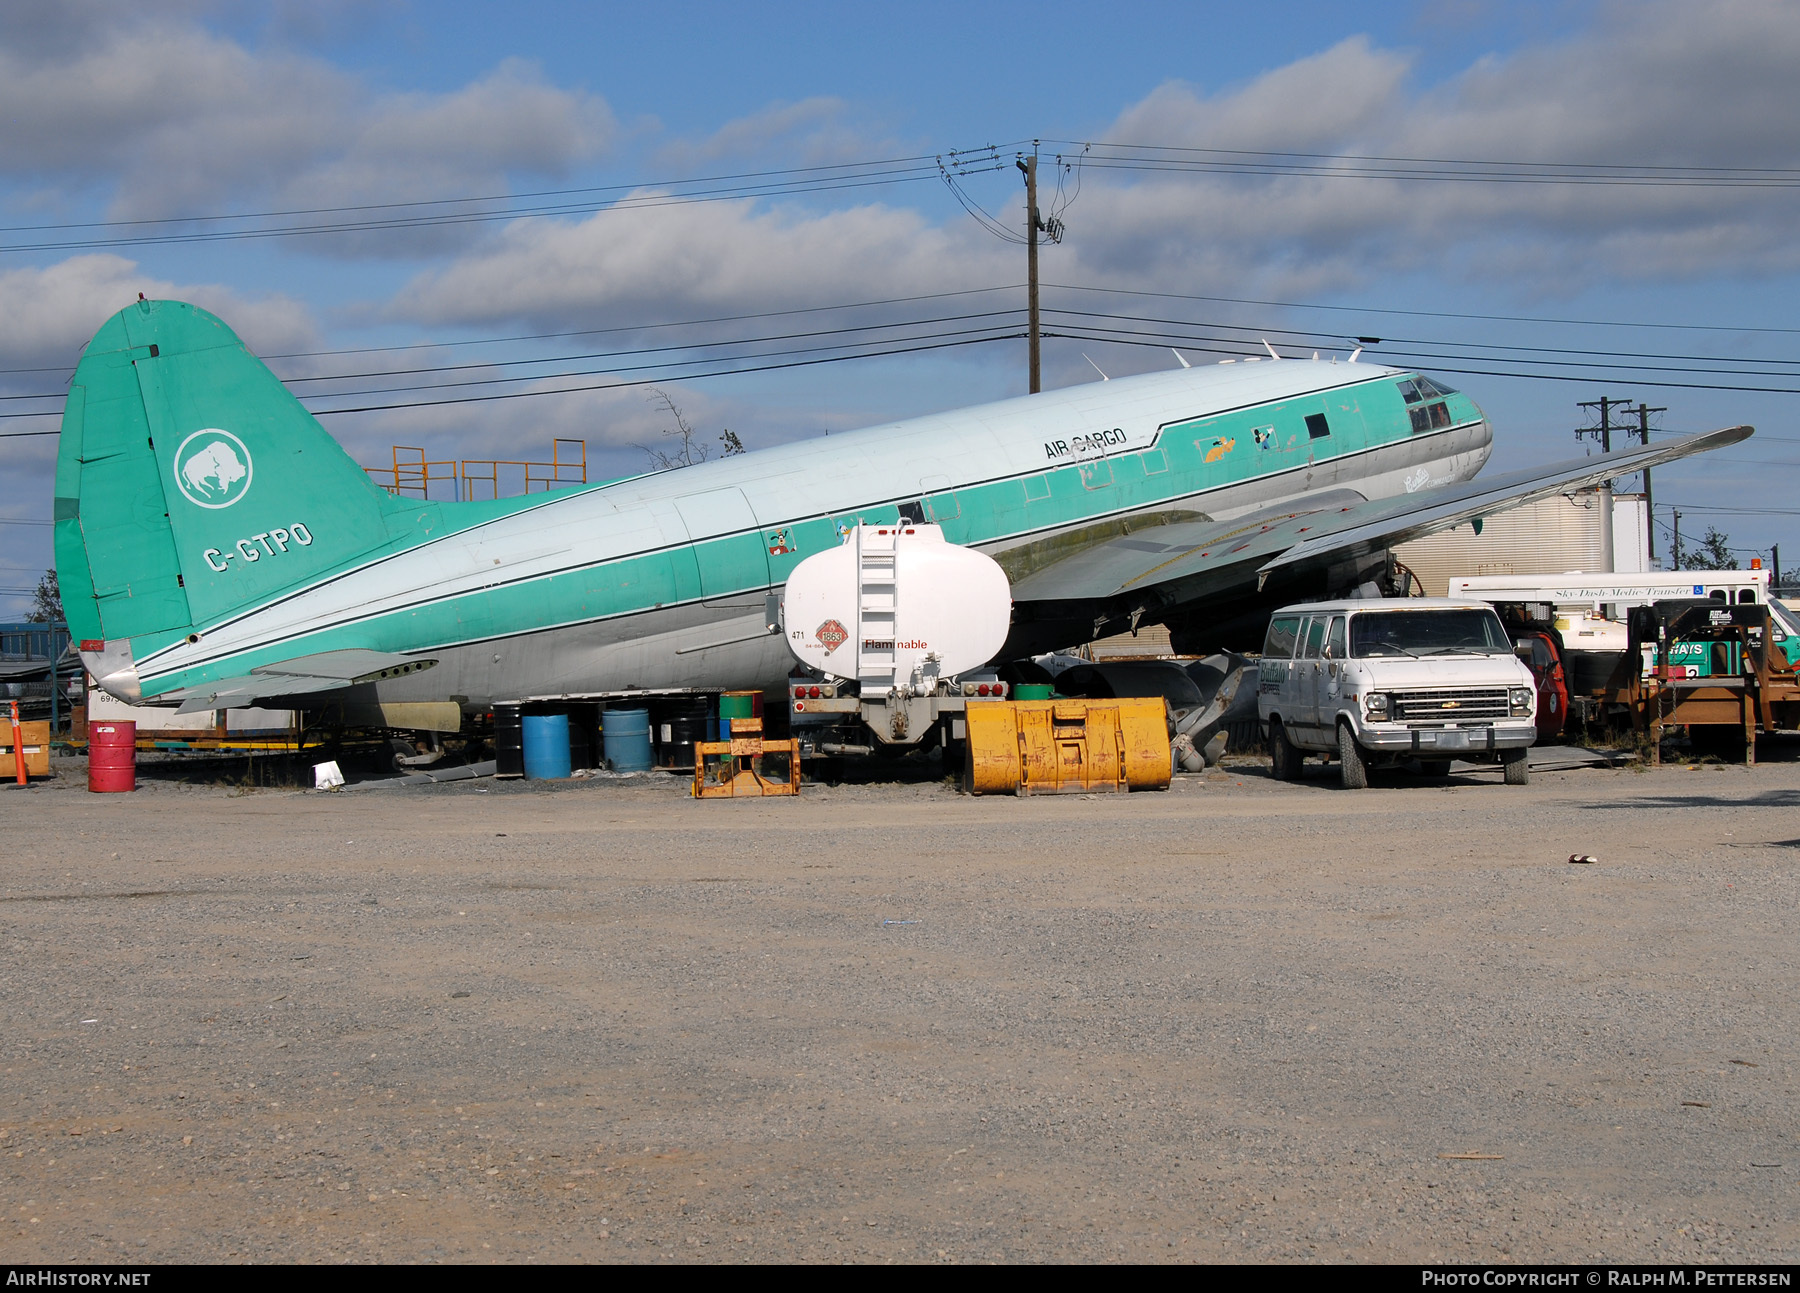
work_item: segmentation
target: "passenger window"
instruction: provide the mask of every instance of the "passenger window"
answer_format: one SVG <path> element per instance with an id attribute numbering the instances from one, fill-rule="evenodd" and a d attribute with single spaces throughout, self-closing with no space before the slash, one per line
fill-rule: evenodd
<path id="1" fill-rule="evenodd" d="M 898 509 L 900 521 L 918 524 L 924 523 L 924 510 L 922 501 L 916 500 L 900 503 Z"/>
<path id="2" fill-rule="evenodd" d="M 1322 414 L 1307 415 L 1305 420 L 1310 439 L 1316 439 L 1328 436 L 1330 431 L 1326 416 Z"/>
<path id="3" fill-rule="evenodd" d="M 1266 658 L 1284 660 L 1292 659 L 1298 634 L 1298 617 L 1279 617 L 1272 620 L 1267 635 L 1263 653 Z"/>
<path id="4" fill-rule="evenodd" d="M 1316 659 L 1320 658 L 1326 627 L 1326 620 L 1322 617 L 1312 617 L 1307 621 L 1304 643 L 1301 658 L 1306 659 Z"/>
<path id="5" fill-rule="evenodd" d="M 1328 658 L 1341 660 L 1347 657 L 1346 636 L 1346 621 L 1344 616 L 1334 616 L 1330 622 L 1327 649 Z"/>

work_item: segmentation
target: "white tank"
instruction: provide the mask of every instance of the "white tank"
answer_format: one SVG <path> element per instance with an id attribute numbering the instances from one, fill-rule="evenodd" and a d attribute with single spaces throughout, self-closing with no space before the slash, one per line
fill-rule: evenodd
<path id="1" fill-rule="evenodd" d="M 1623 651 L 1628 648 L 1629 634 L 1627 625 L 1580 611 L 1561 613 L 1552 623 L 1562 637 L 1565 648 L 1571 651 Z"/>
<path id="2" fill-rule="evenodd" d="M 1011 623 L 1010 583 L 999 565 L 983 553 L 946 542 L 936 524 L 856 526 L 839 547 L 807 557 L 789 576 L 783 600 L 783 620 L 789 649 L 802 664 L 833 677 L 861 682 L 865 695 L 898 687 L 922 694 L 943 680 L 988 663 L 1004 644 Z"/>

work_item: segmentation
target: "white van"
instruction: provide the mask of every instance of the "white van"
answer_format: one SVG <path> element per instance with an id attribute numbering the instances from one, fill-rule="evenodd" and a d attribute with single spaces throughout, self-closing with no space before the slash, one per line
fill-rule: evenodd
<path id="1" fill-rule="evenodd" d="M 1491 605 L 1480 601 L 1428 598 L 1376 598 L 1295 605 L 1278 610 L 1271 619 L 1261 662 L 1258 708 L 1278 780 L 1294 779 L 1308 751 L 1337 756 L 1345 788 L 1366 787 L 1369 765 L 1390 766 L 1416 758 L 1430 775 L 1445 775 L 1453 758 L 1501 763 L 1507 785 L 1528 784 L 1527 749 L 1536 738 L 1536 684 Z"/>

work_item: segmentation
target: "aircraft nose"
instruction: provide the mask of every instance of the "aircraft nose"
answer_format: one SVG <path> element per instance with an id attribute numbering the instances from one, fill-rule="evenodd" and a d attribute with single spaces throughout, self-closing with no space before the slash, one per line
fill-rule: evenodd
<path id="1" fill-rule="evenodd" d="M 1469 452 L 1474 455 L 1477 472 L 1485 464 L 1492 452 L 1493 433 L 1491 423 L 1484 415 L 1481 420 L 1472 430 Z"/>

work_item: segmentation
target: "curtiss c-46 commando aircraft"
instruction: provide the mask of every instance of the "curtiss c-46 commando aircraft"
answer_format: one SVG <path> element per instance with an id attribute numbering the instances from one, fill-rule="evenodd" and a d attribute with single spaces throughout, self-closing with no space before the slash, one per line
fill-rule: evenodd
<path id="1" fill-rule="evenodd" d="M 61 431 L 54 509 L 57 567 L 66 613 L 89 672 L 118 699 L 194 710 L 265 704 L 341 711 L 392 728 L 448 732 L 499 702 L 757 688 L 783 694 L 799 665 L 830 678 L 834 645 L 849 638 L 862 660 L 835 673 L 853 685 L 956 691 L 958 674 L 1152 622 L 1169 624 L 1177 652 L 1256 648 L 1271 608 L 1385 579 L 1392 544 L 1749 437 L 1742 426 L 1480 480 L 1492 429 L 1471 399 L 1422 375 L 1369 363 L 1273 358 L 1179 369 L 1006 400 L 609 483 L 490 501 L 438 502 L 395 497 L 376 485 L 220 319 L 185 302 L 141 300 L 108 319 L 89 344 L 73 378 Z M 969 560 L 924 562 L 897 619 L 854 603 L 838 618 L 784 625 L 778 600 L 802 561 L 864 537 L 911 531 Z M 976 659 L 950 660 L 906 624 L 909 610 L 942 619 L 962 596 L 987 623 Z M 886 648 L 893 658 L 872 685 L 869 660 Z"/>

